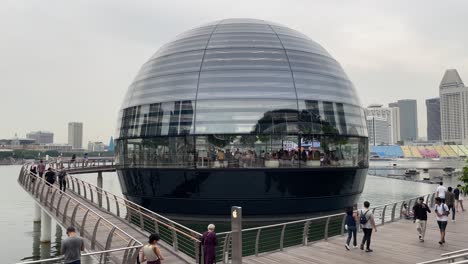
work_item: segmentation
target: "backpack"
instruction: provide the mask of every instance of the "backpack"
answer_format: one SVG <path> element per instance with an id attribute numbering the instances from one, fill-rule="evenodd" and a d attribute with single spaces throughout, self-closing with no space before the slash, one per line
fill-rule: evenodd
<path id="1" fill-rule="evenodd" d="M 451 213 L 450 212 L 449 210 L 445 210 L 445 206 L 447 206 L 445 204 L 441 204 L 442 210 L 442 215 L 447 216 Z"/>
<path id="2" fill-rule="evenodd" d="M 367 220 L 366 215 L 369 211 L 368 209 L 363 215 L 361 210 L 360 220 L 360 224 L 363 225 L 364 225 L 368 222 L 368 218 Z"/>

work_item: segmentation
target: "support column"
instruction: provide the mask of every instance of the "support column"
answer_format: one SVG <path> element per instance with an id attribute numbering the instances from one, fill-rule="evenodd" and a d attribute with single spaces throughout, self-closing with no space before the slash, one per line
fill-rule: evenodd
<path id="1" fill-rule="evenodd" d="M 35 206 L 33 220 L 34 223 L 40 223 L 41 221 L 41 210 L 42 210 L 40 206 L 36 203 L 35 202 Z"/>
<path id="2" fill-rule="evenodd" d="M 97 186 L 102 189 L 103 185 L 103 183 L 102 172 L 98 172 L 97 182 Z M 99 191 L 98 194 L 98 203 L 101 208 L 102 206 L 102 201 L 103 195 L 101 191 Z"/>
<path id="3" fill-rule="evenodd" d="M 51 241 L 51 217 L 43 210 L 42 209 L 41 220 L 41 233 L 40 242 L 43 243 L 50 243 Z"/>
<path id="4" fill-rule="evenodd" d="M 242 208 L 240 207 L 235 206 L 231 207 L 231 229 L 232 235 L 231 239 L 232 251 L 232 264 L 242 264 Z"/>

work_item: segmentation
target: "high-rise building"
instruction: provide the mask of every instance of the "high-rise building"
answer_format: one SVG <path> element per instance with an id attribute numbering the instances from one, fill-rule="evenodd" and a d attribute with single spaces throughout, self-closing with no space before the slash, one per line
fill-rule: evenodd
<path id="1" fill-rule="evenodd" d="M 427 139 L 430 140 L 437 141 L 441 140 L 441 129 L 440 108 L 440 98 L 433 98 L 431 99 L 427 99 L 426 101 L 427 117 Z"/>
<path id="2" fill-rule="evenodd" d="M 115 146 L 114 139 L 111 135 L 109 142 L 108 148 L 108 152 L 109 150 L 110 152 L 114 151 Z"/>
<path id="3" fill-rule="evenodd" d="M 374 146 L 379 145 L 386 145 L 391 143 L 391 130 L 388 124 L 388 120 L 386 118 L 374 116 L 367 116 L 366 119 L 367 123 L 369 140 L 369 144 Z"/>
<path id="4" fill-rule="evenodd" d="M 384 107 L 378 104 L 374 104 L 365 109 L 367 117 L 373 117 L 384 118 L 387 122 L 387 126 L 389 137 L 386 144 L 390 144 L 397 143 L 400 139 L 400 126 L 399 107 Z"/>
<path id="5" fill-rule="evenodd" d="M 35 139 L 36 143 L 43 145 L 48 144 L 52 144 L 54 135 L 52 132 L 44 131 L 32 131 L 34 132 L 27 133 L 26 137 L 29 139 Z"/>
<path id="6" fill-rule="evenodd" d="M 401 99 L 403 100 L 398 100 L 398 104 L 400 120 L 400 134 L 401 140 L 406 141 L 412 141 L 418 139 L 418 129 L 417 106 L 417 101 L 412 99 Z"/>
<path id="7" fill-rule="evenodd" d="M 74 150 L 75 149 L 80 149 L 82 148 L 83 136 L 83 123 L 79 122 L 71 122 L 69 123 L 68 124 L 68 144 L 72 146 Z"/>
<path id="8" fill-rule="evenodd" d="M 464 144 L 467 143 L 468 125 L 468 89 L 462 81 L 456 69 L 450 69 L 445 72 L 439 87 L 440 101 L 441 130 L 441 134 L 443 142 L 450 143 Z"/>

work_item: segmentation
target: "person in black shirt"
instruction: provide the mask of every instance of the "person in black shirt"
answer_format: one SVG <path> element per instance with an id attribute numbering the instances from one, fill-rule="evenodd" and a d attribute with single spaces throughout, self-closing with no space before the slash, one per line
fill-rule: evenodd
<path id="1" fill-rule="evenodd" d="M 50 167 L 49 167 L 45 175 L 45 178 L 47 182 L 50 187 L 49 188 L 49 192 L 52 192 L 52 187 L 55 182 L 55 174 Z"/>
<path id="2" fill-rule="evenodd" d="M 420 197 L 417 204 L 413 207 L 414 219 L 414 221 L 417 225 L 417 230 L 419 237 L 420 242 L 424 242 L 425 232 L 426 232 L 427 216 L 427 212 L 431 213 L 429 206 L 427 206 L 424 202 L 424 198 Z"/>

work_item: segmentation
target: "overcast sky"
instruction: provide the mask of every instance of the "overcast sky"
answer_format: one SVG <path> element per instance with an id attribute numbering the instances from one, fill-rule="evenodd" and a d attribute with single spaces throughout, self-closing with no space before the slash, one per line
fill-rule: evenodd
<path id="1" fill-rule="evenodd" d="M 426 0 L 416 1 L 351 1 L 271 0 L 223 1 L 219 0 L 205 1 L 201 0 L 183 1 L 172 0 L 124 1 L 87 0 L 83 1 L 13 0 L 1 0 L 0 8 L 0 138 L 10 138 L 16 133 L 22 137 L 30 130 L 48 130 L 54 132 L 56 142 L 67 142 L 67 122 L 72 121 L 84 122 L 84 142 L 91 140 L 102 140 L 106 143 L 114 132 L 117 115 L 126 89 L 143 63 L 162 45 L 184 31 L 208 22 L 225 18 L 244 17 L 273 21 L 303 32 L 322 45 L 340 62 L 355 85 L 364 105 L 375 103 L 385 104 L 403 98 L 418 99 L 419 136 L 426 136 L 426 118 L 425 99 L 438 96 L 438 85 L 446 68 L 457 68 L 463 80 L 468 84 L 468 1 L 430 1 Z"/>

